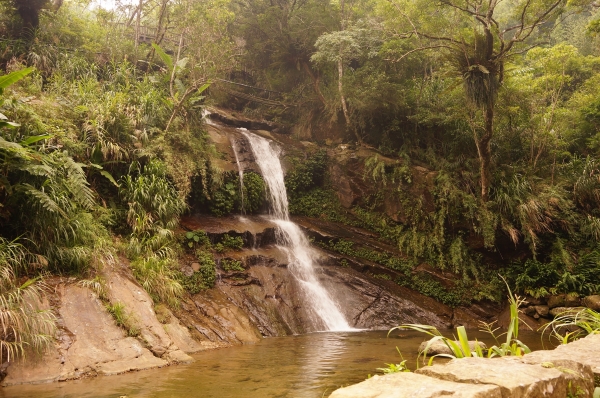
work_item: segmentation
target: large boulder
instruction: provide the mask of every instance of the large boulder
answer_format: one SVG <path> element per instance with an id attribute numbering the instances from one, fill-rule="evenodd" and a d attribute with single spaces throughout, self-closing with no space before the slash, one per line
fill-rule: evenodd
<path id="1" fill-rule="evenodd" d="M 552 317 L 567 315 L 573 316 L 580 312 L 580 311 L 584 309 L 583 307 L 555 307 L 550 310 L 549 313 Z"/>
<path id="2" fill-rule="evenodd" d="M 551 309 L 558 307 L 576 307 L 581 305 L 581 301 L 578 295 L 573 293 L 568 294 L 563 294 L 553 295 L 549 297 L 547 306 Z"/>
<path id="3" fill-rule="evenodd" d="M 592 295 L 584 298 L 582 301 L 583 306 L 584 306 L 591 309 L 595 311 L 600 311 L 600 295 Z"/>
<path id="4" fill-rule="evenodd" d="M 27 383 L 40 383 L 73 379 L 87 376 L 116 374 L 134 370 L 149 369 L 168 365 L 168 361 L 155 356 L 135 338 L 126 336 L 124 330 L 116 325 L 112 317 L 94 293 L 88 289 L 74 284 L 61 284 L 55 287 L 60 302 L 58 313 L 60 324 L 60 331 L 57 344 L 49 350 L 40 361 L 29 359 L 23 362 L 18 362 L 9 367 L 7 377 L 2 381 L 3 386 Z"/>
<path id="5" fill-rule="evenodd" d="M 564 307 L 565 305 L 565 296 L 564 294 L 560 294 L 558 295 L 552 295 L 548 298 L 548 302 L 547 304 L 550 310 L 556 307 Z"/>
<path id="6" fill-rule="evenodd" d="M 441 354 L 452 354 L 452 350 L 441 340 L 437 340 L 432 343 L 427 351 L 427 356 L 431 356 Z M 483 350 L 487 350 L 487 347 L 485 343 L 478 341 L 469 341 L 469 348 L 471 352 L 475 351 L 477 344 Z M 419 348 L 419 352 L 423 352 L 426 348 L 429 341 L 425 341 L 420 344 Z M 456 341 L 454 342 L 460 346 L 460 342 Z"/>

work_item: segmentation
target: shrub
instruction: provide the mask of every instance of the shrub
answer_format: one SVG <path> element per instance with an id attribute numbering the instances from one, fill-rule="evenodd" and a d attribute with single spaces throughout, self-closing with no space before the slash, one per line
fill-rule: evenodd
<path id="1" fill-rule="evenodd" d="M 222 259 L 221 262 L 221 266 L 225 272 L 237 271 L 241 272 L 245 271 L 244 267 L 242 265 L 241 261 L 237 260 L 229 259 Z"/>
<path id="2" fill-rule="evenodd" d="M 253 172 L 245 173 L 243 179 L 244 199 L 243 208 L 246 213 L 255 213 L 263 207 L 265 199 L 265 185 L 264 181 L 260 175 Z"/>
<path id="3" fill-rule="evenodd" d="M 226 249 L 239 250 L 243 247 L 243 240 L 240 236 L 232 237 L 227 234 L 225 234 L 220 242 Z"/>
<path id="4" fill-rule="evenodd" d="M 215 261 L 211 253 L 203 250 L 196 250 L 196 257 L 200 265 L 199 271 L 195 272 L 189 277 L 180 273 L 179 276 L 183 288 L 191 294 L 196 294 L 203 290 L 213 287 L 216 279 Z"/>
<path id="5" fill-rule="evenodd" d="M 321 149 L 300 162 L 296 165 L 295 169 L 288 173 L 285 179 L 286 188 L 288 192 L 288 196 L 293 197 L 304 192 L 306 192 L 313 188 L 322 186 L 325 179 L 328 161 L 327 152 L 325 149 Z"/>

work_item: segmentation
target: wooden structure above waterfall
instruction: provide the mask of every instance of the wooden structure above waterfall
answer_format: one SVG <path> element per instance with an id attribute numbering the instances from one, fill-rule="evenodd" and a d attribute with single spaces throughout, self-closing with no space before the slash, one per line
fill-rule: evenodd
<path id="1" fill-rule="evenodd" d="M 158 28 L 156 26 L 140 25 L 139 28 L 138 39 L 139 43 L 143 43 L 150 44 L 156 40 L 158 31 L 157 33 Z M 135 39 L 136 33 L 136 28 L 135 24 L 115 23 L 114 26 L 117 29 L 122 30 L 125 35 L 128 35 Z M 167 43 L 177 45 L 179 41 L 179 36 L 175 34 L 167 32 L 162 39 L 162 43 Z"/>

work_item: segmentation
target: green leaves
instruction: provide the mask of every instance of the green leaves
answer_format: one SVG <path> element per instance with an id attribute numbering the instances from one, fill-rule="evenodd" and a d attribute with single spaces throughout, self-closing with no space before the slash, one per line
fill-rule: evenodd
<path id="1" fill-rule="evenodd" d="M 9 74 L 0 77 L 0 95 L 2 95 L 5 88 L 6 88 L 20 80 L 29 74 L 33 72 L 34 68 L 26 68 L 21 70 L 9 73 Z"/>
<path id="2" fill-rule="evenodd" d="M 152 43 L 152 46 L 157 54 L 163 62 L 167 67 L 170 73 L 173 69 L 173 62 L 172 57 L 165 53 L 163 49 L 155 43 Z"/>
<path id="3" fill-rule="evenodd" d="M 21 70 L 13 72 L 3 76 L 0 76 L 0 97 L 3 93 L 5 88 L 9 87 L 11 85 L 20 80 L 29 74 L 35 69 L 31 68 L 26 68 Z M 0 112 L 0 129 L 5 128 L 9 128 L 13 129 L 20 126 L 20 124 L 8 120 L 6 116 Z"/>

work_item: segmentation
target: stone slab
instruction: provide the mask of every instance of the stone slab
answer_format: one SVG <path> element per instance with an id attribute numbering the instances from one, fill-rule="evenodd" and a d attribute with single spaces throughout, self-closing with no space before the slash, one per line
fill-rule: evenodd
<path id="1" fill-rule="evenodd" d="M 511 359 L 513 360 L 528 364 L 534 364 L 549 368 L 554 368 L 562 372 L 564 377 L 567 381 L 567 387 L 574 396 L 577 391 L 579 398 L 592 397 L 594 389 L 594 375 L 591 367 L 582 360 L 583 357 L 579 356 L 577 352 L 560 351 L 552 350 L 543 350 L 533 352 L 522 357 L 516 357 Z"/>
<path id="2" fill-rule="evenodd" d="M 134 370 L 144 370 L 166 366 L 170 363 L 165 360 L 154 356 L 148 352 L 148 354 L 132 359 L 121 360 L 103 363 L 96 366 L 96 370 L 99 375 L 114 375 L 128 372 Z"/>
<path id="3" fill-rule="evenodd" d="M 330 395 L 330 398 L 430 398 L 436 397 L 473 398 L 501 398 L 503 396 L 499 387 L 493 385 L 479 384 L 465 384 L 432 378 L 421 374 L 407 372 L 405 373 L 398 373 L 382 376 L 375 376 L 360 383 L 347 387 L 336 390 Z"/>
<path id="4" fill-rule="evenodd" d="M 566 345 L 560 345 L 554 350 L 554 355 L 574 360 L 579 363 L 586 365 L 590 367 L 595 377 L 600 377 L 600 334 L 591 334 L 584 338 L 577 340 Z"/>
<path id="5" fill-rule="evenodd" d="M 188 364 L 194 362 L 194 359 L 181 350 L 174 350 L 165 354 L 164 358 L 168 360 L 169 363 Z"/>
<path id="6" fill-rule="evenodd" d="M 442 380 L 473 384 L 490 384 L 500 386 L 503 398 L 513 398 L 562 397 L 566 396 L 568 382 L 561 371 L 554 368 L 547 368 L 540 365 L 527 364 L 505 358 L 464 358 L 453 360 L 443 365 L 435 365 L 419 369 L 415 372 Z"/>

